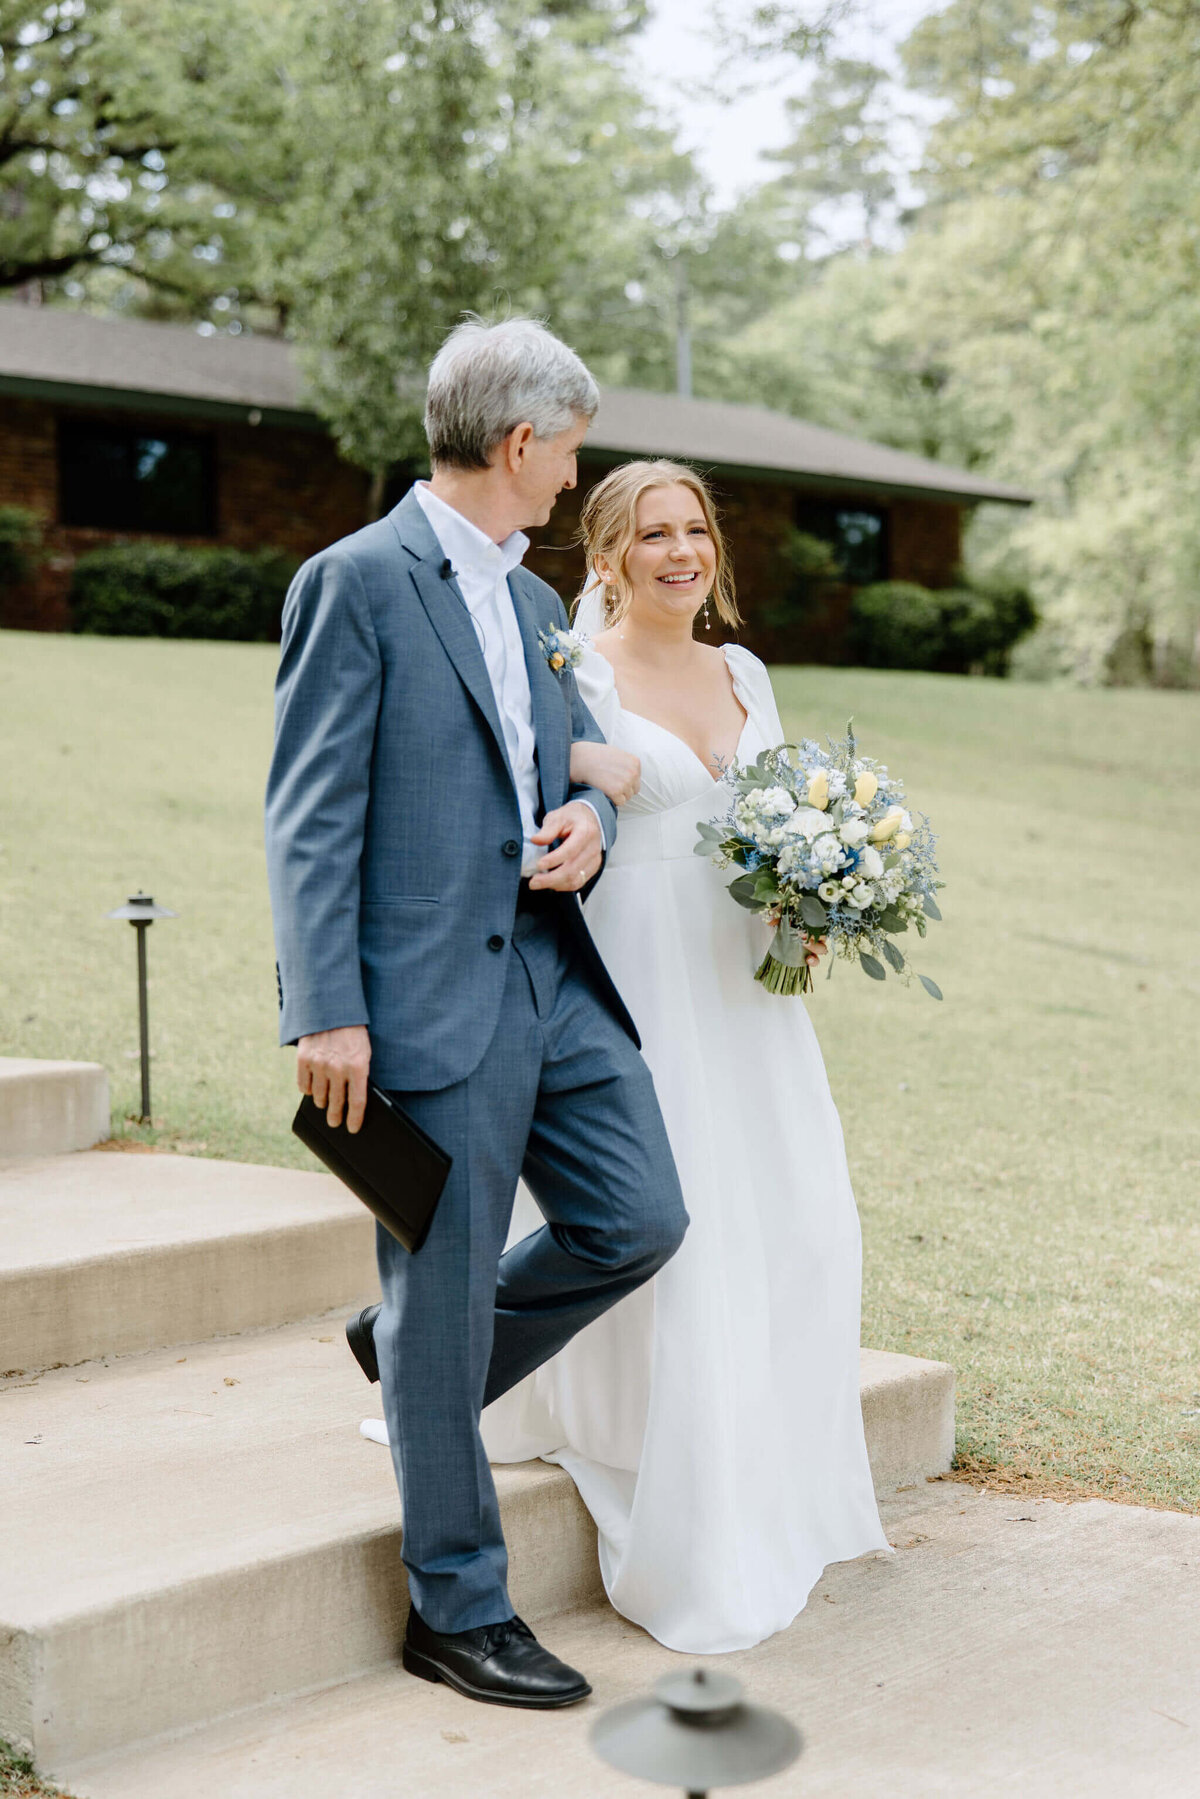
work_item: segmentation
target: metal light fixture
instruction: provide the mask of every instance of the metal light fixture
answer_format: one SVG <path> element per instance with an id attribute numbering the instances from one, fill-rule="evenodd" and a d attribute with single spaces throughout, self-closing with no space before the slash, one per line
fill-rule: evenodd
<path id="1" fill-rule="evenodd" d="M 653 1695 L 619 1704 L 601 1716 L 593 1727 L 590 1741 L 600 1757 L 619 1770 L 652 1782 L 684 1788 L 688 1799 L 705 1799 L 710 1789 L 744 1784 L 763 1779 L 789 1766 L 800 1754 L 804 1743 L 798 1729 L 779 1713 L 744 1703 L 742 1685 L 730 1676 L 700 1668 L 667 1676 L 656 1683 Z"/>
<path id="2" fill-rule="evenodd" d="M 140 1122 L 146 1124 L 151 1123 L 146 936 L 147 930 L 156 918 L 176 918 L 176 913 L 156 904 L 153 898 L 140 892 L 130 897 L 125 905 L 106 913 L 107 918 L 130 921 L 137 933 L 137 946 L 142 1108 Z"/>

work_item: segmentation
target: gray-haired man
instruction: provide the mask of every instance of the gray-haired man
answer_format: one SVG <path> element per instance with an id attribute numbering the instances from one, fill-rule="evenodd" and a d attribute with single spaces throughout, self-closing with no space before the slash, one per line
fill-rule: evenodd
<path id="1" fill-rule="evenodd" d="M 567 670 L 551 670 L 538 634 L 567 624 L 559 596 L 518 566 L 527 544 L 520 527 L 547 522 L 558 492 L 575 484 L 575 458 L 599 396 L 580 359 L 536 322 L 459 326 L 431 367 L 426 415 L 433 473 L 385 519 L 336 544 L 301 568 L 286 603 L 267 814 L 268 857 L 280 972 L 282 1041 L 298 1044 L 298 1084 L 354 1130 L 362 1120 L 368 1071 L 455 1160 L 428 1241 L 414 1258 L 377 1232 L 383 1307 L 351 1322 L 352 1345 L 368 1374 L 378 1370 L 404 1513 L 404 1552 L 412 1601 L 403 1654 L 408 1670 L 492 1703 L 551 1707 L 585 1698 L 588 1682 L 545 1650 L 513 1613 L 497 1499 L 479 1432 L 480 1411 L 661 1266 L 679 1245 L 687 1222 L 669 1147 L 633 1025 L 592 944 L 580 906 L 615 834 L 615 811 L 600 791 L 571 784 L 571 744 L 603 741 Z M 503 1254 L 517 1178 L 523 1173 L 547 1224 Z"/>

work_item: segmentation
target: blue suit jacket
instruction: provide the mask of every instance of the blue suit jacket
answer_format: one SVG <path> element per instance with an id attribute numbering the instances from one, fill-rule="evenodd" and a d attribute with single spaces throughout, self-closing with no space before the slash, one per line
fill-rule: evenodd
<path id="1" fill-rule="evenodd" d="M 477 1065 L 497 1025 L 516 909 L 522 832 L 517 799 L 486 664 L 456 581 L 443 576 L 444 552 L 412 492 L 387 517 L 330 547 L 300 568 L 286 600 L 276 698 L 276 734 L 266 805 L 267 856 L 278 959 L 282 1043 L 328 1028 L 366 1023 L 372 1038 L 372 1078 L 385 1089 L 437 1089 L 462 1079 Z M 568 671 L 552 673 L 537 641 L 538 631 L 567 624 L 559 595 L 533 575 L 517 569 L 509 581 L 525 650 L 544 811 L 585 796 L 598 809 L 608 847 L 616 834 L 615 812 L 605 795 L 569 782 L 570 747 L 573 739 L 603 740 Z M 605 999 L 636 1043 L 635 1029 L 591 941 L 577 896 L 561 895 L 562 916 Z"/>

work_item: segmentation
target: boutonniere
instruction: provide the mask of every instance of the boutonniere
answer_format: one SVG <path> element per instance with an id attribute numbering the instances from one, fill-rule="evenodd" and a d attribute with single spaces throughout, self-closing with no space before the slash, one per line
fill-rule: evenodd
<path id="1" fill-rule="evenodd" d="M 581 633 L 557 628 L 538 632 L 538 642 L 551 670 L 559 675 L 565 668 L 572 670 L 578 667 L 588 642 L 587 637 Z"/>

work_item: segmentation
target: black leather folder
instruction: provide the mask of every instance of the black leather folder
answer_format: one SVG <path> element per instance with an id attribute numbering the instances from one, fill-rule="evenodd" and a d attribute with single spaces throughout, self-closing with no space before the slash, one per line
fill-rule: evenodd
<path id="1" fill-rule="evenodd" d="M 365 1205 L 405 1250 L 415 1254 L 424 1242 L 453 1161 L 396 1103 L 371 1083 L 361 1130 L 351 1135 L 344 1123 L 333 1128 L 308 1094 L 302 1100 L 292 1125 L 293 1132 Z"/>

